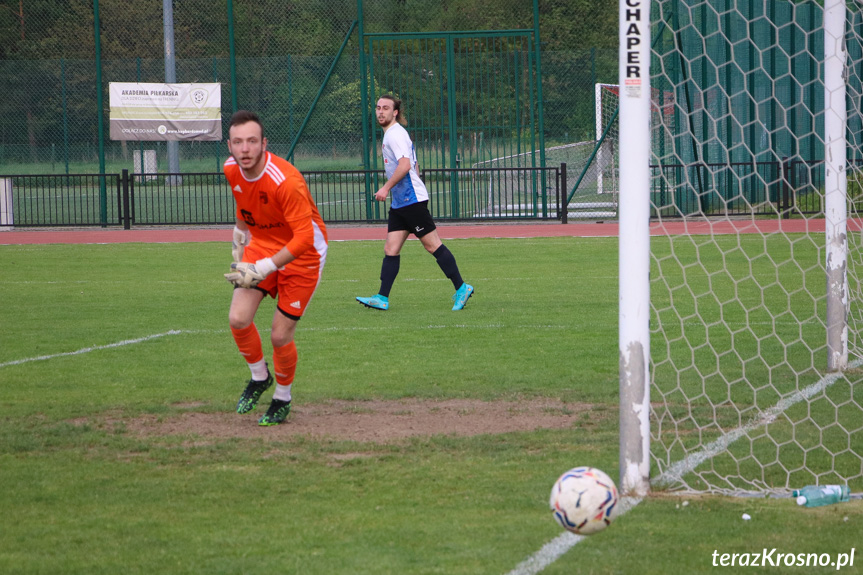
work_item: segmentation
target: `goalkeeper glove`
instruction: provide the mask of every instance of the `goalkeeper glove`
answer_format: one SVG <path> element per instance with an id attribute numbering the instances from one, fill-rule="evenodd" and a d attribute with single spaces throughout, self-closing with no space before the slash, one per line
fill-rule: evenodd
<path id="1" fill-rule="evenodd" d="M 233 228 L 232 247 L 232 257 L 234 262 L 241 262 L 245 247 L 248 246 L 251 240 L 249 233 L 243 231 L 236 226 Z"/>
<path id="2" fill-rule="evenodd" d="M 270 274 L 278 269 L 271 258 L 264 258 L 254 263 L 244 262 L 236 262 L 231 264 L 231 273 L 224 274 L 226 279 L 231 283 L 237 287 L 244 288 L 251 288 L 256 286 Z"/>

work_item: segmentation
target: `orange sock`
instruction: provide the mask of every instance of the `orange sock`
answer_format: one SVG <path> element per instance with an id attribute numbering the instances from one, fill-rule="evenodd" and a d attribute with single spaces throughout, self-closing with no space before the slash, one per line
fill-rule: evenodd
<path id="1" fill-rule="evenodd" d="M 252 364 L 257 363 L 263 360 L 263 354 L 260 336 L 254 322 L 246 328 L 242 329 L 237 329 L 231 328 L 232 335 L 242 356 L 243 356 L 247 363 Z"/>
<path id="2" fill-rule="evenodd" d="M 274 398 L 286 400 L 290 400 L 291 396 L 290 387 L 294 378 L 298 357 L 295 343 L 293 341 L 283 346 L 274 348 L 273 355 L 276 383 L 277 381 L 277 387 L 274 393 Z"/>

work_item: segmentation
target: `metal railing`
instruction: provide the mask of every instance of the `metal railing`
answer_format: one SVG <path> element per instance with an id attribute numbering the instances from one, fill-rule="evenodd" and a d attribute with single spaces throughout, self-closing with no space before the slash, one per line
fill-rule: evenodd
<path id="1" fill-rule="evenodd" d="M 131 173 L 124 169 L 121 174 L 19 175 L 0 176 L 0 199 L 8 205 L 9 221 L 0 224 L 19 227 L 119 226 L 129 229 L 134 226 L 225 225 L 235 222 L 234 199 L 222 173 L 185 173 L 181 174 Z M 430 192 L 429 209 L 437 220 L 566 219 L 559 209 L 562 194 L 566 187 L 565 165 L 549 168 L 479 168 L 423 170 L 421 176 Z M 310 171 L 303 174 L 324 220 L 335 223 L 379 222 L 386 219 L 388 206 L 374 200 L 374 194 L 387 179 L 383 171 L 356 170 L 352 171 Z"/>
<path id="2" fill-rule="evenodd" d="M 107 226 L 140 226 L 229 225 L 235 221 L 233 197 L 222 173 L 149 174 L 124 171 L 120 174 L 0 175 L 1 226 L 32 227 Z M 823 213 L 824 161 L 787 160 L 782 162 L 672 165 L 651 166 L 652 178 L 651 190 L 652 217 L 666 217 L 758 215 L 786 217 Z M 566 221 L 574 215 L 561 208 L 567 188 L 565 163 L 557 167 L 426 169 L 420 174 L 430 194 L 429 209 L 435 219 L 461 221 L 537 219 Z M 386 180 L 383 171 L 351 170 L 345 171 L 310 171 L 303 174 L 325 221 L 336 223 L 363 223 L 385 221 L 388 206 L 374 200 L 374 194 Z M 854 204 L 863 203 L 863 190 L 849 185 L 849 198 Z"/>
<path id="3" fill-rule="evenodd" d="M 534 168 L 521 167 L 509 168 L 426 169 L 422 171 L 421 176 L 429 192 L 429 209 L 435 219 L 481 220 L 524 219 L 561 219 L 561 199 L 566 189 L 566 167 L 564 163 L 558 167 Z"/>
<path id="4" fill-rule="evenodd" d="M 121 224 L 123 211 L 120 174 L 70 174 L 66 175 L 0 175 L 0 200 L 4 217 L 0 225 L 23 227 L 77 226 L 101 226 Z"/>

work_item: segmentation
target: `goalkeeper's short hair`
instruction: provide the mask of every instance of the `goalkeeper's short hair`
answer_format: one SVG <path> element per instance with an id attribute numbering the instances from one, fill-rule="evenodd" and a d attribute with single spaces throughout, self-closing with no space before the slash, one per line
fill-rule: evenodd
<path id="1" fill-rule="evenodd" d="M 229 132 L 231 127 L 242 125 L 251 122 L 255 122 L 260 126 L 261 132 L 261 137 L 263 140 L 264 134 L 264 127 L 259 117 L 256 113 L 246 110 L 239 110 L 231 116 L 229 124 Z"/>

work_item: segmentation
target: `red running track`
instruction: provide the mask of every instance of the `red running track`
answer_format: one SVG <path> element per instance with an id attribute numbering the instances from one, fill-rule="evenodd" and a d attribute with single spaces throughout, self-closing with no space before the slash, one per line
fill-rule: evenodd
<path id="1" fill-rule="evenodd" d="M 55 244 L 159 243 L 198 242 L 230 242 L 232 226 L 199 228 L 138 228 L 129 230 L 92 228 L 88 229 L 0 229 L 0 245 Z M 618 237 L 618 223 L 489 223 L 468 225 L 452 224 L 438 224 L 438 230 L 442 239 L 555 237 Z M 824 231 L 824 220 L 730 220 L 685 222 L 681 221 L 650 223 L 651 235 L 676 235 L 685 234 L 698 235 L 744 233 L 795 233 Z M 387 227 L 383 224 L 371 226 L 332 225 L 328 227 L 329 241 L 372 240 L 384 240 Z M 863 230 L 859 220 L 849 220 L 849 230 Z"/>

